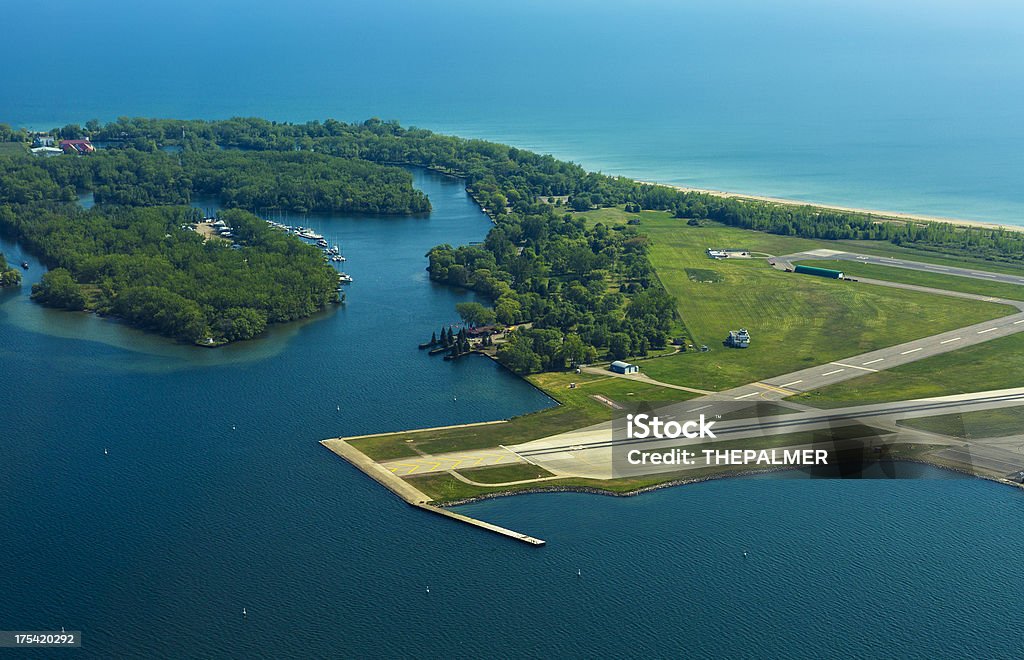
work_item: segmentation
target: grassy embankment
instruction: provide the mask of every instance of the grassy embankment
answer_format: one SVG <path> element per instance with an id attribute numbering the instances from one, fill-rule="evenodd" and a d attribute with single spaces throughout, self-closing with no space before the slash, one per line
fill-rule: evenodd
<path id="1" fill-rule="evenodd" d="M 907 269 L 881 265 L 840 260 L 816 260 L 797 261 L 798 264 L 842 270 L 847 277 L 875 279 L 959 292 L 998 297 L 1011 300 L 1024 301 L 1024 285 L 990 281 L 959 276 Z"/>
<path id="2" fill-rule="evenodd" d="M 643 362 L 643 371 L 656 380 L 710 390 L 724 389 L 1010 314 L 1015 310 L 1003 305 L 798 275 L 775 270 L 763 258 L 711 260 L 705 254 L 706 248 L 741 248 L 777 256 L 818 248 L 853 249 L 825 241 L 773 235 L 707 223 L 695 228 L 665 212 L 641 212 L 639 230 L 651 238 L 651 260 L 665 288 L 678 299 L 679 314 L 693 338 L 711 348 L 710 353 L 684 353 Z M 638 216 L 613 207 L 584 214 L 591 221 L 618 225 Z M 753 337 L 750 350 L 727 349 L 721 344 L 729 329 L 747 328 Z"/>

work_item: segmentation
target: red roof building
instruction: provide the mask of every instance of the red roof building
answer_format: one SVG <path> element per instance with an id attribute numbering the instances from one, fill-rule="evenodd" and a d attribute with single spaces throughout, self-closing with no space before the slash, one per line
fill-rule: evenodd
<path id="1" fill-rule="evenodd" d="M 95 148 L 88 139 L 76 139 L 74 140 L 61 140 L 59 144 L 60 148 L 67 154 L 86 154 L 94 152 Z"/>

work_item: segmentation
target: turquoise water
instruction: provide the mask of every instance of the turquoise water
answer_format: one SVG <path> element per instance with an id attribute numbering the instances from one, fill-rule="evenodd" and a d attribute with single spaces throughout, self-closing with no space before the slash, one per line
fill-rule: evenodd
<path id="1" fill-rule="evenodd" d="M 714 482 L 623 499 L 570 494 L 529 496 L 467 505 L 466 512 L 549 540 L 535 549 L 411 510 L 316 443 L 324 437 L 501 418 L 551 405 L 547 397 L 482 358 L 441 364 L 413 348 L 469 294 L 433 286 L 423 270 L 430 245 L 480 240 L 490 226 L 455 181 L 417 172 L 436 209 L 429 218 L 301 218 L 342 244 L 354 279 L 346 305 L 246 344 L 210 351 L 174 345 L 107 320 L 43 309 L 26 299 L 42 268 L 14 244 L 0 242 L 10 261 L 30 260 L 25 289 L 0 296 L 0 629 L 83 629 L 88 657 L 566 656 L 899 657 L 1020 655 L 1021 492 L 928 468 L 922 480 L 844 482 L 765 477 Z M 43 127 L 125 114 L 204 117 L 250 114 L 287 120 L 378 115 L 455 133 L 501 140 L 642 178 L 856 205 L 1014 222 L 1024 217 L 1020 10 L 1010 3 L 850 3 L 825 10 L 811 2 L 637 3 L 517 3 L 504 9 L 467 2 L 308 3 L 301 11 L 282 5 L 182 2 L 174 10 L 123 1 L 99 0 L 84 13 L 56 0 L 4 6 L 10 26 L 0 46 L 7 68 L 0 91 L 0 121 Z M 73 22 L 75 39 L 48 34 Z"/>
<path id="2" fill-rule="evenodd" d="M 850 205 L 1016 223 L 1024 222 L 1024 125 L 1019 120 L 1024 101 L 1024 9 L 1008 0 L 821 3 L 808 0 L 640 1 L 629 4 L 573 0 L 502 3 L 313 0 L 297 10 L 284 3 L 186 0 L 167 8 L 120 0 L 99 0 L 73 16 L 76 31 L 88 39 L 44 37 L 49 26 L 68 23 L 64 0 L 16 1 L 4 10 L 11 25 L 39 26 L 5 33 L 0 54 L 9 63 L 0 92 L 0 121 L 43 127 L 123 115 L 205 117 L 252 115 L 294 121 L 332 117 L 357 121 L 375 115 L 457 134 L 495 139 L 575 160 L 591 168 L 665 182 Z"/>

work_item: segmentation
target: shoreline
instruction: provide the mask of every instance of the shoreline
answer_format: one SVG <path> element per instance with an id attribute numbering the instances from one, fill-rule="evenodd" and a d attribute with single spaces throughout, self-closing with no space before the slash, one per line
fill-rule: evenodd
<path id="1" fill-rule="evenodd" d="M 795 470 L 798 466 L 733 471 L 687 479 L 677 479 L 639 488 L 630 491 L 616 492 L 591 486 L 540 486 L 528 489 L 501 491 L 440 503 L 435 502 L 434 506 L 440 508 L 458 507 L 487 500 L 525 495 L 536 495 L 554 493 L 574 493 L 598 495 L 620 498 L 633 497 L 660 490 L 726 479 L 730 479 Z M 918 464 L 996 483 L 1024 490 L 1024 483 L 1018 483 L 1002 478 L 979 474 L 955 467 L 922 459 L 910 458 L 900 458 L 893 461 Z"/>
<path id="2" fill-rule="evenodd" d="M 803 207 L 807 206 L 822 209 L 873 216 L 881 220 L 890 220 L 912 222 L 944 223 L 963 227 L 1020 232 L 1024 232 L 1024 225 L 1004 224 L 992 222 L 914 213 L 853 207 L 810 201 L 805 201 L 762 195 L 676 185 L 636 179 L 636 182 L 643 185 L 659 186 L 684 192 L 699 193 L 722 198 L 761 202 L 787 206 Z"/>

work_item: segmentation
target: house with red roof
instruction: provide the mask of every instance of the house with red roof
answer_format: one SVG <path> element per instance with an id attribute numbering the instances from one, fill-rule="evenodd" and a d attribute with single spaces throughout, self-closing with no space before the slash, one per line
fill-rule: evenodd
<path id="1" fill-rule="evenodd" d="M 88 139 L 75 139 L 73 140 L 61 140 L 59 144 L 61 150 L 63 150 L 65 154 L 74 154 L 79 155 L 93 153 L 95 148 Z"/>

